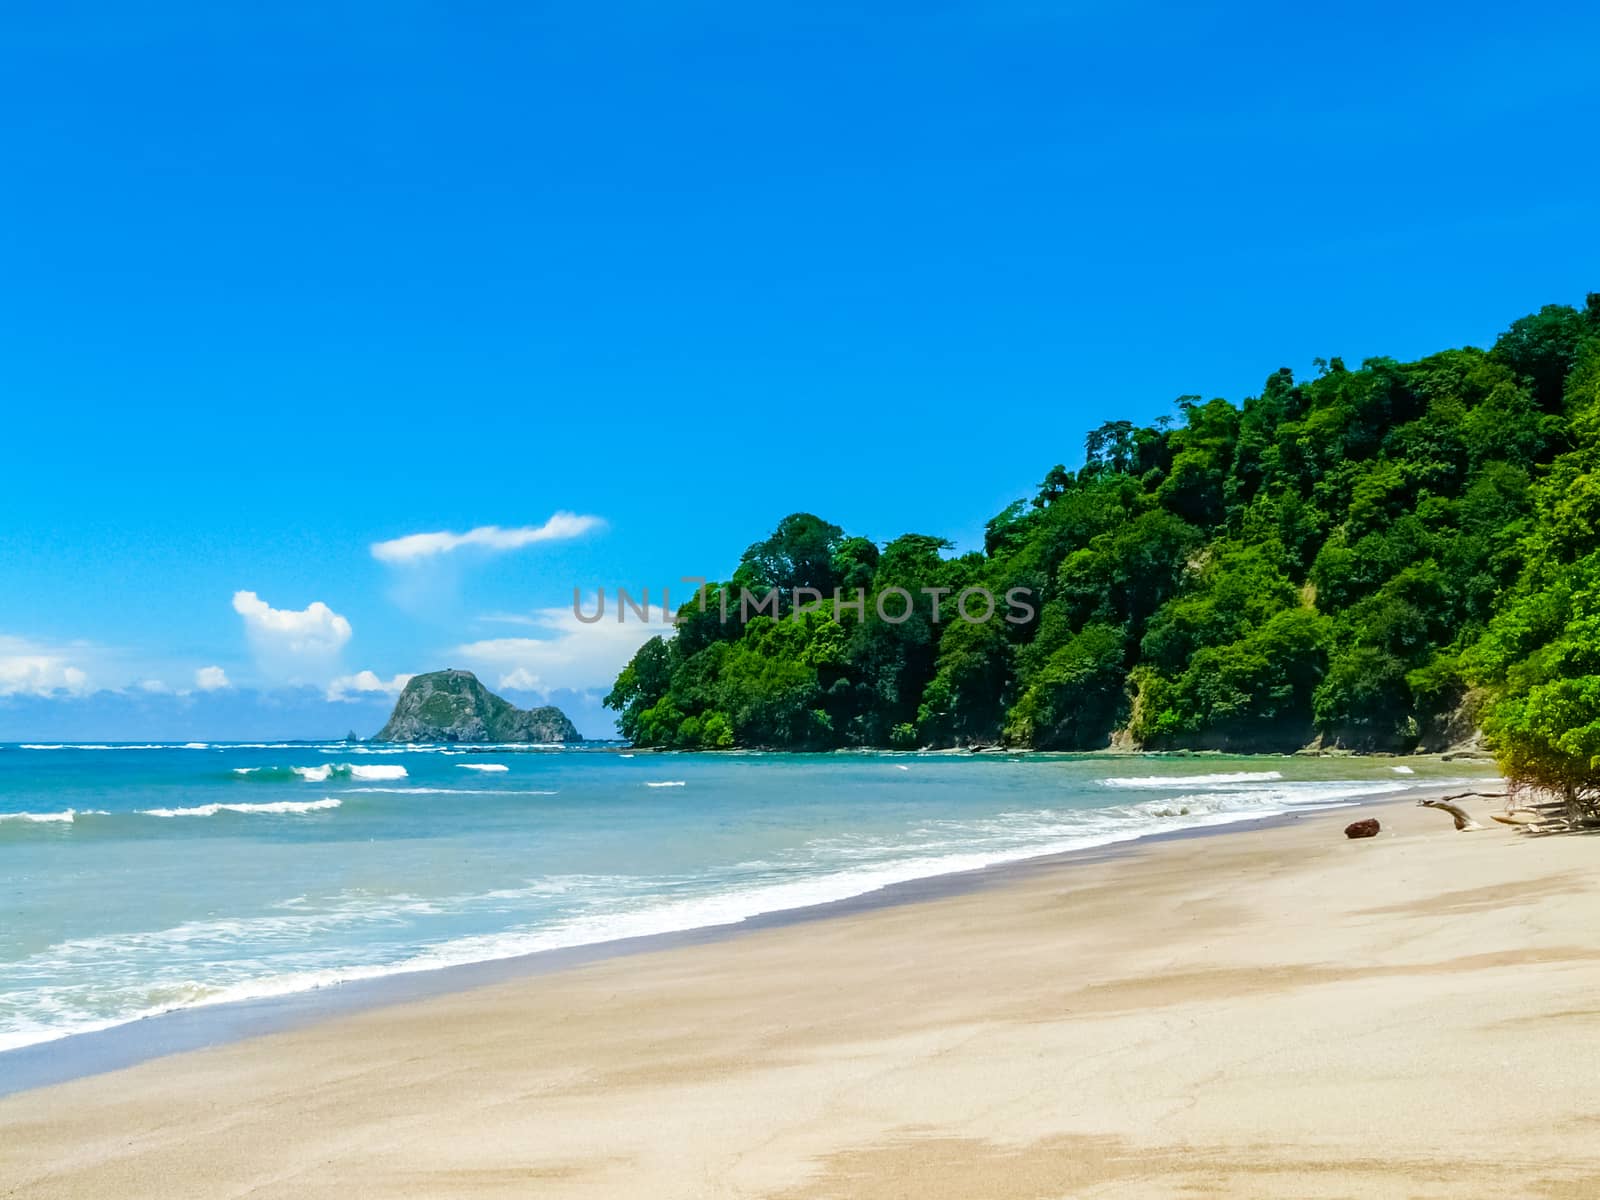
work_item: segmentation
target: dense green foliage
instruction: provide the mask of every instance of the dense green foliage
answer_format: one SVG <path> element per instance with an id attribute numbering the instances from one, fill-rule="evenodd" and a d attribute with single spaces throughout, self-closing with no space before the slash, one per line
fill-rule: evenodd
<path id="1" fill-rule="evenodd" d="M 1548 308 L 1518 324 L 1503 340 L 1553 403 L 1558 395 L 1566 418 L 1567 449 L 1542 474 L 1533 491 L 1535 518 L 1532 531 L 1518 547 L 1524 566 L 1514 587 L 1500 600 L 1486 634 L 1465 658 L 1472 677 L 1492 688 L 1493 703 L 1485 708 L 1484 727 L 1509 778 L 1517 784 L 1560 792 L 1576 807 L 1600 808 L 1600 298 L 1593 296 L 1581 322 L 1564 310 Z"/>
<path id="2" fill-rule="evenodd" d="M 1335 357 L 1304 382 L 1279 369 L 1243 405 L 1181 397 L 1177 417 L 1145 427 L 1114 420 L 1089 433 L 1080 469 L 1052 468 L 1032 500 L 1014 503 L 987 524 L 984 550 L 952 558 L 940 539 L 908 534 L 880 547 L 809 514 L 795 514 L 746 552 L 732 578 L 681 609 L 676 637 L 644 646 L 607 697 L 630 740 L 663 747 L 1011 744 L 1063 749 L 1106 747 L 1116 736 L 1142 746 L 1289 750 L 1313 740 L 1360 749 L 1402 749 L 1444 741 L 1474 684 L 1491 698 L 1490 733 L 1587 771 L 1600 757 L 1600 472 L 1600 296 L 1582 311 L 1555 305 L 1515 322 L 1490 350 L 1451 349 L 1409 364 L 1377 357 L 1352 370 Z M 965 588 L 1031 589 L 1027 614 L 1005 608 L 986 624 L 956 620 L 954 600 Z M 795 588 L 848 598 L 858 586 L 868 594 L 866 609 L 793 613 Z M 871 599 L 896 586 L 912 594 L 912 615 L 898 623 L 880 618 Z M 777 615 L 738 612 L 741 588 L 783 590 Z"/>

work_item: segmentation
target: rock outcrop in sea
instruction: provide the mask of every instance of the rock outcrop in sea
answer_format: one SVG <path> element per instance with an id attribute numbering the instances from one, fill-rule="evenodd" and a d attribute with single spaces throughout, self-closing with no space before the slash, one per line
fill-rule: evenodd
<path id="1" fill-rule="evenodd" d="M 539 743 L 582 742 L 582 738 L 570 720 L 558 707 L 548 706 L 523 710 L 489 691 L 470 671 L 452 669 L 414 676 L 404 688 L 387 723 L 374 738 L 378 741 L 409 742 L 460 742 Z"/>

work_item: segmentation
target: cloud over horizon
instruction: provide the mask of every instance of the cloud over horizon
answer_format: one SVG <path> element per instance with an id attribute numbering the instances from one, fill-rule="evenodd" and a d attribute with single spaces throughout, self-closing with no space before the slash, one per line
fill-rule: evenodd
<path id="1" fill-rule="evenodd" d="M 325 694 L 329 701 L 342 702 L 358 699 L 367 699 L 377 695 L 393 696 L 398 694 L 414 676 L 410 674 L 396 674 L 387 682 L 370 670 L 362 670 L 354 674 L 337 677 L 328 684 Z"/>
<path id="2" fill-rule="evenodd" d="M 54 646 L 18 636 L 0 635 L 0 696 L 19 695 L 47 696 L 60 692 L 79 696 L 89 690 L 89 673 L 75 661 L 81 656 L 75 651 L 88 651 L 85 645 Z"/>
<path id="3" fill-rule="evenodd" d="M 464 533 L 445 531 L 417 533 L 371 544 L 373 558 L 394 565 L 411 565 L 464 548 L 477 548 L 491 552 L 503 552 L 542 542 L 574 539 L 604 526 L 605 522 L 599 517 L 560 511 L 551 516 L 543 525 L 506 528 L 495 525 L 478 526 Z"/>
<path id="4" fill-rule="evenodd" d="M 546 637 L 520 637 L 487 639 L 457 645 L 447 653 L 494 675 L 496 687 L 539 692 L 560 690 L 585 691 L 609 688 L 641 644 L 656 635 L 672 636 L 673 628 L 655 616 L 650 622 L 605 620 L 591 624 L 580 622 L 569 606 L 537 610 L 527 615 L 525 623 L 548 632 Z"/>
<path id="5" fill-rule="evenodd" d="M 247 637 L 259 667 L 265 675 L 276 680 L 323 682 L 334 672 L 341 649 L 350 640 L 353 631 L 349 621 L 321 601 L 315 601 L 302 610 L 283 610 L 273 608 L 253 591 L 240 590 L 233 595 L 232 606 L 243 619 Z"/>

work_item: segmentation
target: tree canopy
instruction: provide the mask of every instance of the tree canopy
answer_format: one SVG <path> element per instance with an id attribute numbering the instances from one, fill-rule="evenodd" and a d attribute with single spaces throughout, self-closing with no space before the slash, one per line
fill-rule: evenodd
<path id="1" fill-rule="evenodd" d="M 643 745 L 679 748 L 1010 745 L 1057 749 L 1103 748 L 1116 737 L 1147 747 L 1293 749 L 1312 741 L 1364 750 L 1402 750 L 1439 743 L 1470 702 L 1510 771 L 1537 786 L 1600 790 L 1600 295 L 1580 309 L 1555 304 L 1514 322 L 1490 349 L 1449 349 L 1413 362 L 1319 360 L 1312 379 L 1279 368 L 1242 404 L 1182 396 L 1172 416 L 1146 425 L 1112 419 L 1087 433 L 1081 468 L 1051 467 L 1037 490 L 987 522 L 983 551 L 957 555 L 938 537 L 908 533 L 881 546 L 806 512 L 793 514 L 745 552 L 731 576 L 682 608 L 675 636 L 645 644 L 607 698 L 626 737 Z M 1027 600 L 980 624 L 958 618 L 956 600 L 975 587 L 997 598 L 1022 588 Z M 739 613 L 738 596 L 773 588 L 781 599 L 759 614 Z M 829 602 L 796 612 L 796 588 Z"/>

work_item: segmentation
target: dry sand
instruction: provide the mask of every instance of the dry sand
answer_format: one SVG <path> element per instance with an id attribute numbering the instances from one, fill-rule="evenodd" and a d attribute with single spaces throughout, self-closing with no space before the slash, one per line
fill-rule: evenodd
<path id="1" fill-rule="evenodd" d="M 904 1197 L 919 1200 L 1073 1196 L 1452 1197 L 1600 1197 L 1600 837 L 1523 838 L 1502 827 L 1457 835 L 1446 816 L 1403 803 L 1311 815 L 1281 827 L 1146 845 L 1109 861 L 1067 863 L 976 892 L 642 955 L 362 1013 L 0 1100 L 0 1195 L 35 1197 L 339 1197 Z M 1379 839 L 1348 843 L 1339 831 L 1355 815 L 1381 817 Z"/>

